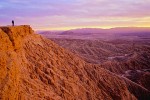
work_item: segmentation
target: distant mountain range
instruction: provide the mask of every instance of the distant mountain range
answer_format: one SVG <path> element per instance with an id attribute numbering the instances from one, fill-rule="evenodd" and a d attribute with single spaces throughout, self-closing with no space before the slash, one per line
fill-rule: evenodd
<path id="1" fill-rule="evenodd" d="M 43 33 L 49 33 L 47 32 L 52 33 L 63 33 L 67 32 L 80 33 L 129 33 L 144 32 L 150 32 L 150 27 L 120 27 L 116 28 L 105 29 L 99 28 L 87 28 L 73 29 L 65 31 L 37 31 L 37 32 L 42 34 Z"/>
<path id="2" fill-rule="evenodd" d="M 70 37 L 77 38 L 88 38 L 86 37 L 91 38 L 106 38 L 111 37 L 111 38 L 131 36 L 129 37 L 133 36 L 131 37 L 150 37 L 150 27 L 119 27 L 117 28 L 106 29 L 96 28 L 87 28 L 75 29 L 64 31 L 42 31 L 37 33 L 47 36 L 52 36 L 57 38 L 57 37 L 61 38 L 59 37 L 72 38 Z"/>

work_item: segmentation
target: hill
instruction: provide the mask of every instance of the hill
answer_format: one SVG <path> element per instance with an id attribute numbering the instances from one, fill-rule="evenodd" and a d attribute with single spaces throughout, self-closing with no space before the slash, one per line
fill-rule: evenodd
<path id="1" fill-rule="evenodd" d="M 57 45 L 51 41 L 44 38 L 39 35 L 35 34 L 32 29 L 28 26 L 17 26 L 13 27 L 0 27 L 0 57 L 1 55 L 0 62 L 0 98 L 4 100 L 9 99 L 13 100 L 20 99 L 79 99 L 114 99 L 112 98 L 121 99 L 136 99 L 128 90 L 124 81 L 110 72 L 92 65 L 86 63 L 81 59 L 75 56 Z M 91 67 L 94 73 L 89 70 Z"/>
<path id="2" fill-rule="evenodd" d="M 94 99 L 103 100 L 113 100 L 111 99 L 120 100 L 128 100 L 145 99 L 149 99 L 149 91 L 114 74 L 109 71 L 99 67 L 98 65 L 89 64 L 69 51 L 62 48 L 53 42 L 39 35 L 34 33 L 30 26 L 24 25 L 23 26 L 7 27 L 0 27 L 0 99 L 5 100 L 9 99 L 14 100 L 27 100 L 32 98 L 32 100 L 38 99 L 51 100 L 49 99 L 56 100 L 69 100 L 73 99 L 90 100 L 96 100 Z M 140 94 L 135 93 L 132 89 L 136 89 L 140 90 Z M 132 84 L 135 88 L 131 88 Z M 130 83 L 130 90 L 129 87 L 129 82 Z"/>

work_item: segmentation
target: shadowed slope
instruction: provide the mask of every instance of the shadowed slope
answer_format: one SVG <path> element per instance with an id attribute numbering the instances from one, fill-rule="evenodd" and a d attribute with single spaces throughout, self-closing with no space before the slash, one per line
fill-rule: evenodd
<path id="1" fill-rule="evenodd" d="M 77 55 L 81 57 L 86 61 L 92 63 L 99 63 L 99 67 L 101 67 L 107 69 L 112 72 L 119 75 L 124 76 L 133 81 L 134 82 L 128 81 L 126 82 L 129 89 L 137 97 L 141 99 L 144 97 L 146 97 L 142 99 L 149 98 L 149 93 L 148 91 L 150 86 L 149 77 L 149 73 L 148 71 L 150 63 L 150 50 L 149 43 L 146 41 L 130 41 L 118 40 L 110 41 L 94 40 L 90 40 L 72 39 L 50 39 L 52 40 L 59 44 L 61 46 L 73 52 Z M 131 73 L 127 73 L 130 71 L 131 71 Z M 137 69 L 137 73 L 136 71 Z"/>

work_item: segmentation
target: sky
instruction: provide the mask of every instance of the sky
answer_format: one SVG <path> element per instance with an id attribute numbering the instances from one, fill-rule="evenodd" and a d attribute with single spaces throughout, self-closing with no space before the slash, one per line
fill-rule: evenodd
<path id="1" fill-rule="evenodd" d="M 36 30 L 65 30 L 79 28 L 103 28 L 124 27 L 150 27 L 150 0 L 0 0 L 0 26 L 9 25 L 11 25 L 11 21 L 14 20 L 16 25 L 30 25 Z"/>

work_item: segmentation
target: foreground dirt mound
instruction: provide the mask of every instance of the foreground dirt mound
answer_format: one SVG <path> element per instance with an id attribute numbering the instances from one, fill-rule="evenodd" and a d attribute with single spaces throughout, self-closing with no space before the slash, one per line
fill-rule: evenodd
<path id="1" fill-rule="evenodd" d="M 0 30 L 0 99 L 5 100 L 11 99 L 12 100 L 26 100 L 30 99 L 35 100 L 43 99 L 48 100 L 52 99 L 53 100 L 74 100 L 72 99 L 79 100 L 113 100 L 111 99 L 120 100 L 136 100 L 137 98 L 129 91 L 125 82 L 123 79 L 108 71 L 95 65 L 88 64 L 84 62 L 84 61 L 68 51 L 65 50 L 57 45 L 51 41 L 44 38 L 39 35 L 35 34 L 29 26 L 17 26 L 13 27 L 1 27 Z"/>

